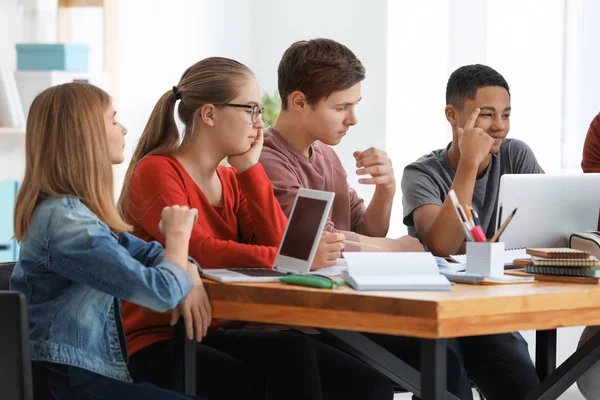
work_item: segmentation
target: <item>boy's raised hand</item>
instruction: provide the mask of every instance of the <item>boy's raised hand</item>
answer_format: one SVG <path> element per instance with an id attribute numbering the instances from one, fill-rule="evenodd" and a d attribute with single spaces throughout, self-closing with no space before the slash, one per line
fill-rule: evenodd
<path id="1" fill-rule="evenodd" d="M 371 177 L 360 178 L 358 183 L 365 184 L 374 184 L 378 190 L 383 190 L 395 192 L 396 185 L 392 163 L 386 152 L 373 146 L 364 151 L 355 151 L 353 155 L 356 161 L 357 175 L 370 175 Z"/>
<path id="2" fill-rule="evenodd" d="M 464 128 L 457 127 L 458 140 L 458 144 L 461 155 L 461 161 L 471 162 L 477 166 L 484 162 L 490 151 L 494 143 L 494 139 L 487 134 L 483 129 L 474 126 L 480 112 L 480 108 L 476 108 L 469 117 Z"/>
<path id="3" fill-rule="evenodd" d="M 242 154 L 227 157 L 227 160 L 230 165 L 235 168 L 238 173 L 244 172 L 245 171 L 256 164 L 258 162 L 262 149 L 264 141 L 263 129 L 261 128 L 257 130 L 257 135 L 249 150 Z"/>

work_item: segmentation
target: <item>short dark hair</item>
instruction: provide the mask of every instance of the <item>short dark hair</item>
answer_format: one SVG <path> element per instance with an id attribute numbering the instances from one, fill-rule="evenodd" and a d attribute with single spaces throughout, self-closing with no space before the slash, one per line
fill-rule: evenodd
<path id="1" fill-rule="evenodd" d="M 333 40 L 320 38 L 306 41 L 299 41 L 294 43 L 285 51 L 278 67 L 278 88 L 281 99 L 282 109 L 287 109 L 287 98 L 289 94 L 297 90 L 302 92 L 306 97 L 308 103 L 315 104 L 320 100 L 327 97 L 333 92 L 347 89 L 364 80 L 365 76 L 365 69 L 361 62 L 349 48 Z"/>
<path id="2" fill-rule="evenodd" d="M 492 68 L 488 66 L 479 64 L 461 66 L 452 73 L 448 81 L 446 91 L 446 105 L 452 105 L 459 109 L 462 109 L 467 99 L 474 100 L 479 88 L 493 86 L 499 86 L 505 88 L 510 97 L 510 92 L 508 84 L 502 75 Z"/>

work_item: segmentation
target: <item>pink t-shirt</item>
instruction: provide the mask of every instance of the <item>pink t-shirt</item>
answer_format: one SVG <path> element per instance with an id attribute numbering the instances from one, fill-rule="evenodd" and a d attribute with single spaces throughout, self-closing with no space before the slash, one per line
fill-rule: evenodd
<path id="1" fill-rule="evenodd" d="M 284 213 L 289 217 L 298 189 L 303 188 L 333 192 L 335 196 L 330 215 L 324 229 L 329 232 L 343 232 L 348 240 L 360 241 L 356 233 L 372 236 L 368 230 L 364 220 L 365 205 L 363 201 L 347 183 L 347 175 L 336 153 L 328 146 L 318 141 L 311 145 L 310 158 L 304 155 L 296 150 L 281 134 L 271 127 L 264 130 L 264 146 L 260 157 L 260 161 L 272 183 L 275 195 L 279 202 Z M 360 251 L 360 247 L 347 245 L 346 251 Z"/>

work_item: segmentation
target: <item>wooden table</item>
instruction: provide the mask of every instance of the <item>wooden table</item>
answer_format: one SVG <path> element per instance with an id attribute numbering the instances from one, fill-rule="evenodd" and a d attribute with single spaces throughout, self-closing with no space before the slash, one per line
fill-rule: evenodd
<path id="1" fill-rule="evenodd" d="M 333 290 L 314 289 L 275 283 L 250 283 L 224 284 L 206 280 L 205 285 L 210 297 L 215 318 L 317 327 L 325 329 L 348 345 L 357 356 L 361 356 L 389 377 L 409 390 L 420 393 L 422 399 L 441 399 L 454 398 L 445 391 L 445 357 L 446 351 L 445 338 L 512 332 L 520 330 L 537 330 L 536 368 L 543 379 L 555 371 L 556 328 L 565 326 L 600 325 L 600 285 L 592 285 L 539 282 L 532 284 L 502 285 L 456 285 L 448 292 L 422 291 L 402 291 L 358 292 L 346 286 Z M 423 338 L 421 374 L 409 368 L 360 334 L 361 331 Z M 565 385 L 564 376 L 558 376 L 550 386 L 550 397 L 558 384 Z M 532 398 L 548 398 L 548 388 L 542 388 Z M 583 354 L 588 366 L 594 364 L 587 354 Z"/>

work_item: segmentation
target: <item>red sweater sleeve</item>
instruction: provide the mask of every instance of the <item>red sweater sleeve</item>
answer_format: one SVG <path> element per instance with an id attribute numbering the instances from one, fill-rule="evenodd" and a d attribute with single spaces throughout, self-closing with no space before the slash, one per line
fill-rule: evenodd
<path id="1" fill-rule="evenodd" d="M 131 223 L 142 228 L 148 235 L 164 244 L 164 238 L 158 228 L 161 213 L 164 206 L 183 205 L 198 209 L 198 221 L 192 231 L 189 254 L 204 268 L 259 267 L 271 268 L 275 259 L 277 248 L 285 227 L 285 217 L 281 211 L 274 208 L 268 209 L 269 200 L 265 198 L 268 191 L 272 189 L 268 182 L 254 180 L 254 175 L 259 177 L 265 174 L 261 166 L 254 166 L 240 175 L 240 186 L 248 192 L 242 197 L 240 192 L 228 192 L 229 185 L 223 184 L 223 198 L 238 197 L 232 202 L 239 205 L 237 227 L 241 241 L 250 240 L 252 244 L 240 243 L 234 240 L 223 240 L 215 236 L 213 227 L 207 219 L 207 215 L 213 211 L 208 203 L 195 204 L 190 201 L 185 174 L 168 157 L 146 157 L 137 167 L 131 181 L 128 209 Z M 258 218 L 261 212 L 265 213 L 264 219 Z M 268 188 L 258 188 L 268 183 Z"/>

